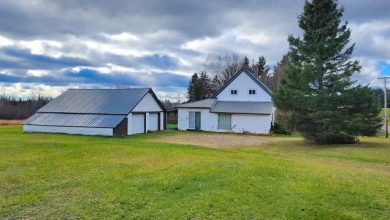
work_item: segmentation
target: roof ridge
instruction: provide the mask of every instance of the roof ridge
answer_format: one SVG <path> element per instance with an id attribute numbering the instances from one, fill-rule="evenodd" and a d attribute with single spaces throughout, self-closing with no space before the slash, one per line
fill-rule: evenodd
<path id="1" fill-rule="evenodd" d="M 143 87 L 141 88 L 70 88 L 67 90 L 133 90 L 138 89 L 136 90 L 147 89 L 151 89 L 151 87 Z"/>

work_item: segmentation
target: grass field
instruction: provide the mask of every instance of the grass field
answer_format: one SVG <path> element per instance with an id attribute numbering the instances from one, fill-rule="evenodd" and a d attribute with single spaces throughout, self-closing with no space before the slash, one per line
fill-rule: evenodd
<path id="1" fill-rule="evenodd" d="M 176 131 L 116 138 L 52 134 L 23 134 L 20 126 L 0 126 L 0 219 L 16 219 L 20 218 L 35 219 L 115 219 L 130 218 L 153 219 L 300 219 L 390 219 L 390 142 L 381 137 L 375 138 L 362 138 L 360 144 L 328 147 L 311 145 L 302 141 L 299 137 L 277 137 L 282 140 L 257 147 L 243 147 L 228 149 L 220 149 L 158 142 L 158 138 L 182 134 Z"/>
<path id="2" fill-rule="evenodd" d="M 177 124 L 167 124 L 167 129 L 176 130 L 177 130 L 178 126 L 177 128 Z"/>
<path id="3" fill-rule="evenodd" d="M 384 119 L 384 110 L 382 109 L 379 115 L 380 117 Z M 387 108 L 387 114 L 389 118 L 390 116 L 390 108 Z"/>

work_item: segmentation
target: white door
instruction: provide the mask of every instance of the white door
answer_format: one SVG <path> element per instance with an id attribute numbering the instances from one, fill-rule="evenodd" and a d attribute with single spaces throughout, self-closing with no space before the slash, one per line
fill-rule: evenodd
<path id="1" fill-rule="evenodd" d="M 133 113 L 132 116 L 132 133 L 135 134 L 140 133 L 144 133 L 145 131 L 145 115 L 142 113 Z"/>
<path id="2" fill-rule="evenodd" d="M 149 130 L 152 131 L 157 131 L 158 129 L 158 125 L 159 121 L 158 119 L 159 113 L 150 113 L 149 116 Z"/>

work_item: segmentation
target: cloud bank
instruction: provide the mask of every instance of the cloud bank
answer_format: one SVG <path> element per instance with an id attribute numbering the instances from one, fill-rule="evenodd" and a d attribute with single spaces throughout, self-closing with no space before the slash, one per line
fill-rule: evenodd
<path id="1" fill-rule="evenodd" d="M 254 59 L 263 54 L 271 64 L 276 64 L 288 50 L 287 35 L 292 34 L 297 35 L 301 34 L 297 24 L 297 16 L 301 13 L 304 0 L 281 1 L 260 1 L 256 0 L 240 1 L 223 0 L 207 1 L 174 0 L 160 1 L 140 1 L 69 0 L 65 1 L 55 0 L 2 0 L 0 4 L 0 90 L 6 95 L 27 96 L 38 93 L 54 97 L 68 88 L 123 87 L 153 87 L 160 98 L 184 101 L 190 75 L 203 69 L 203 62 L 209 53 L 222 54 L 236 54 Z M 348 21 L 352 32 L 352 42 L 356 42 L 355 58 L 359 59 L 363 67 L 361 72 L 355 75 L 356 80 L 362 84 L 380 85 L 376 79 L 379 75 L 390 74 L 390 17 L 388 12 L 390 2 L 383 0 L 341 0 L 340 4 L 346 8 L 344 19 Z"/>

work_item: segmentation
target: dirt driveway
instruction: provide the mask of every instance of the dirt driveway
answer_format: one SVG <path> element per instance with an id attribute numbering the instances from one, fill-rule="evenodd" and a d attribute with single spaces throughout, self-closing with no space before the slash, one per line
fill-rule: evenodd
<path id="1" fill-rule="evenodd" d="M 0 125 L 18 125 L 22 124 L 23 120 L 6 120 L 0 119 Z"/>
<path id="2" fill-rule="evenodd" d="M 242 146 L 258 146 L 275 141 L 286 140 L 286 138 L 266 136 L 257 136 L 238 134 L 225 134 L 203 133 L 190 132 L 186 133 L 179 133 L 176 135 L 155 139 L 155 141 L 162 142 L 171 143 L 184 144 L 204 146 L 215 148 L 225 148 L 227 149 Z"/>

